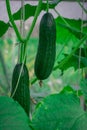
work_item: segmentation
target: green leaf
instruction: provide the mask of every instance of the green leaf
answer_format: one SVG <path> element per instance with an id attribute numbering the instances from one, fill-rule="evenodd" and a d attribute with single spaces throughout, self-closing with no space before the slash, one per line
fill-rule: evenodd
<path id="1" fill-rule="evenodd" d="M 62 64 L 61 63 L 66 60 L 64 64 L 65 65 L 59 66 L 57 67 L 63 71 L 69 68 L 70 67 L 74 67 L 74 69 L 78 69 L 79 65 L 79 60 L 80 62 L 80 68 L 83 68 L 87 66 L 87 58 L 86 57 L 87 53 L 86 55 L 87 49 L 86 47 L 83 48 L 78 49 L 80 48 L 78 48 L 76 52 L 75 51 L 75 55 L 74 53 L 68 61 L 67 59 L 66 61 L 67 58 L 70 54 L 69 50 L 68 51 L 69 53 L 68 53 L 64 51 L 62 52 L 60 56 L 57 57 L 56 62 L 57 62 L 56 65 L 58 64 Z M 81 56 L 79 56 L 80 50 L 81 49 Z M 60 57 L 61 56 L 64 58 L 60 59 Z"/>
<path id="2" fill-rule="evenodd" d="M 66 70 L 70 67 L 75 67 L 73 68 L 78 69 L 79 65 L 79 56 L 78 55 L 74 55 L 67 61 L 66 62 L 64 65 L 65 66 L 61 66 L 58 68 L 62 70 L 62 71 Z M 80 68 L 83 68 L 87 66 L 87 58 L 86 57 L 82 57 L 81 55 L 80 60 Z M 63 60 L 60 61 L 62 62 L 66 59 L 67 55 Z"/>
<path id="3" fill-rule="evenodd" d="M 81 19 L 75 20 L 75 19 L 68 19 L 68 18 L 63 18 L 63 17 L 61 18 L 61 17 L 58 17 L 56 18 L 56 22 L 58 27 L 59 26 L 64 29 L 64 28 L 69 31 L 69 32 L 72 33 L 74 36 L 77 37 L 78 39 L 81 39 L 84 35 L 87 34 L 87 26 L 85 24 L 87 23 L 87 21 L 83 21 L 83 27 L 82 27 L 82 20 Z M 81 30 L 82 30 L 82 33 Z M 83 28 L 81 29 L 81 28 Z M 82 29 L 83 29 L 83 30 Z"/>
<path id="4" fill-rule="evenodd" d="M 77 95 L 77 89 L 76 91 L 73 87 L 69 86 L 65 86 L 60 93 L 62 94 L 63 93 L 67 93 L 65 94 L 71 93 Z M 82 96 L 82 91 L 80 90 L 78 90 L 78 96 Z"/>
<path id="5" fill-rule="evenodd" d="M 25 12 L 25 19 L 26 21 L 29 17 L 34 16 L 37 6 L 38 5 L 34 5 L 26 4 L 25 6 L 24 4 Z M 17 12 L 13 14 L 14 20 L 20 20 L 21 18 L 21 12 L 22 8 L 20 8 Z M 42 7 L 41 10 L 46 10 L 47 6 L 47 4 L 46 3 L 42 3 Z M 58 3 L 53 3 L 55 4 L 49 4 L 49 8 L 51 8 L 51 9 L 55 7 L 57 4 Z"/>
<path id="6" fill-rule="evenodd" d="M 3 98 L 1 95 L 0 100 L 0 130 L 31 130 L 29 126 L 29 120 L 26 114 L 20 105 L 12 99 L 8 97 L 3 96 Z"/>
<path id="7" fill-rule="evenodd" d="M 80 118 L 79 116 L 79 118 L 75 123 L 70 130 L 86 130 L 87 126 L 87 114 L 86 112 L 83 116 L 82 114 Z"/>
<path id="8" fill-rule="evenodd" d="M 75 90 L 73 89 L 71 88 L 73 87 L 67 86 L 66 85 L 60 93 L 62 94 L 63 93 L 75 93 Z"/>
<path id="9" fill-rule="evenodd" d="M 71 33 L 73 32 L 71 32 L 66 28 L 65 27 L 60 25 L 59 23 L 61 23 L 61 20 L 59 16 L 55 21 L 56 21 L 56 24 L 57 36 L 56 40 L 58 44 L 64 44 L 70 46 L 70 45 L 73 46 L 71 45 L 76 46 L 77 42 L 79 41 L 74 34 Z"/>
<path id="10" fill-rule="evenodd" d="M 83 110 L 80 106 L 80 104 L 79 100 L 75 95 L 71 94 L 67 93 L 69 94 L 55 94 L 47 97 L 38 104 L 36 108 L 36 111 L 34 112 L 32 120 L 31 125 L 32 126 L 34 130 L 79 130 L 80 126 L 81 126 L 82 129 L 81 130 L 85 130 L 85 129 L 87 125 L 87 116 L 86 116 L 84 111 Z M 82 125 L 83 124 L 85 125 Z"/>
<path id="11" fill-rule="evenodd" d="M 2 21 L 0 21 L 0 37 L 4 35 L 8 29 L 10 25 L 8 24 L 10 23 L 6 23 Z"/>
<path id="12" fill-rule="evenodd" d="M 61 50 L 58 49 L 60 49 L 58 45 L 58 47 L 56 61 L 56 66 L 58 62 L 59 65 L 63 63 L 63 61 L 67 61 L 61 66 L 55 67 L 54 68 L 55 71 L 55 68 L 59 68 L 63 70 L 67 70 L 66 69 L 73 66 L 76 69 L 78 69 L 79 63 L 79 49 L 78 47 L 75 54 L 74 52 L 72 56 L 69 60 L 65 60 L 68 58 L 66 56 L 68 55 L 69 56 L 73 51 L 76 47 L 78 42 L 80 42 L 81 38 L 81 34 L 79 35 L 80 41 L 78 38 L 76 35 L 77 34 L 72 33 L 73 30 L 73 32 L 76 31 L 75 33 L 79 34 L 78 33 L 79 30 L 80 32 L 81 28 L 81 23 L 82 21 L 80 20 L 69 19 L 61 17 L 57 17 L 56 21 L 57 35 L 57 42 L 59 46 L 61 44 L 62 45 Z M 87 66 L 87 61 L 86 54 L 87 56 L 86 51 L 87 53 L 86 45 L 85 47 L 81 49 L 81 55 L 80 62 L 81 60 L 80 65 L 82 69 L 84 67 Z M 87 22 L 87 21 L 83 21 L 84 24 Z M 68 26 L 69 28 L 66 27 Z M 71 30 L 68 29 L 70 28 Z M 84 43 L 86 42 L 85 40 Z M 78 55 L 77 52 L 77 51 L 78 51 Z M 65 23 L 64 21 L 65 19 Z M 61 58 L 62 56 L 62 60 Z"/>

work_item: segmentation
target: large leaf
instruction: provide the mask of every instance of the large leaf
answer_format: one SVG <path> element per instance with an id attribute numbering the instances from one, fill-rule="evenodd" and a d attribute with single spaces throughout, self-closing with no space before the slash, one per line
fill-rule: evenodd
<path id="1" fill-rule="evenodd" d="M 75 87 L 74 89 L 73 86 L 65 86 L 61 91 L 60 93 L 67 93 L 65 94 L 71 93 L 77 95 L 77 91 Z M 78 89 L 78 96 L 82 96 L 82 92 L 81 89 Z"/>
<path id="2" fill-rule="evenodd" d="M 10 25 L 8 24 L 10 23 L 6 23 L 2 21 L 0 21 L 0 37 L 4 35 L 8 29 Z"/>
<path id="3" fill-rule="evenodd" d="M 83 37 L 81 36 L 85 36 L 83 35 L 87 34 L 87 26 L 85 26 L 86 22 L 87 24 L 87 21 L 83 21 L 83 24 L 84 26 L 82 28 L 82 20 L 81 19 L 75 20 L 77 19 L 71 19 L 59 17 L 57 17 L 56 20 L 57 26 L 61 26 L 61 28 L 64 28 L 68 30 L 69 31 L 71 32 L 69 33 L 73 33 L 71 34 L 76 35 L 74 36 L 80 39 Z M 66 22 L 65 23 L 65 21 L 66 21 Z M 82 31 L 81 32 L 81 30 L 82 30 Z"/>
<path id="4" fill-rule="evenodd" d="M 66 70 L 70 67 L 75 67 L 73 68 L 78 69 L 79 67 L 79 56 L 77 55 L 73 55 L 69 60 L 64 63 L 65 64 L 58 67 L 58 68 L 62 70 L 62 71 Z M 87 58 L 86 57 L 82 57 L 81 55 L 80 60 L 80 68 L 82 68 L 83 68 L 87 66 Z M 66 58 L 66 57 L 61 61 L 62 63 Z"/>
<path id="5" fill-rule="evenodd" d="M 78 39 L 76 37 L 72 32 L 71 32 L 66 28 L 64 26 L 62 26 L 64 23 L 61 22 L 61 18 L 59 17 L 55 21 L 56 21 L 57 39 L 56 40 L 57 40 L 57 43 L 60 43 L 60 44 L 65 44 L 65 45 L 68 45 L 69 44 L 70 45 L 71 44 L 72 45 L 73 44 L 75 46 L 78 41 Z M 58 23 L 61 23 L 61 24 Z M 61 25 L 61 24 L 63 24 Z"/>
<path id="6" fill-rule="evenodd" d="M 82 116 L 78 118 L 80 119 L 77 119 L 77 120 L 70 130 L 86 130 L 87 128 L 87 113 L 83 114 L 85 115 L 80 115 Z"/>
<path id="7" fill-rule="evenodd" d="M 37 6 L 38 5 L 34 5 L 26 4 L 25 6 L 24 4 L 25 12 L 25 19 L 26 21 L 29 17 L 34 16 Z M 21 12 L 22 8 L 20 8 L 17 12 L 13 14 L 14 20 L 20 20 L 21 18 Z M 46 10 L 47 6 L 47 4 L 46 3 L 42 3 L 42 7 L 41 10 Z M 54 8 L 60 0 L 58 2 L 53 4 L 49 4 L 49 8 Z"/>
<path id="8" fill-rule="evenodd" d="M 31 125 L 32 126 L 34 130 L 85 130 L 86 127 L 87 129 L 87 117 L 85 113 L 80 106 L 80 104 L 79 100 L 75 95 L 71 94 L 67 93 L 69 94 L 64 94 L 60 93 L 62 94 L 58 94 L 52 95 L 47 97 L 43 100 L 37 105 L 36 110 L 33 115 L 33 117 Z"/>
<path id="9" fill-rule="evenodd" d="M 67 57 L 66 56 L 66 55 L 70 55 L 71 52 L 72 54 L 73 49 L 76 48 L 77 44 L 81 39 L 80 40 L 81 36 L 81 23 L 82 21 L 80 19 L 78 20 L 63 18 L 64 17 L 60 18 L 62 17 L 57 17 L 56 21 L 57 35 L 57 41 L 58 45 L 60 45 L 61 43 L 62 47 L 60 51 L 59 50 L 59 46 L 58 48 L 57 52 L 56 63 L 58 63 L 58 65 L 56 64 L 57 67 L 54 67 L 54 70 L 58 68 L 63 69 L 61 70 L 66 70 L 68 68 L 73 66 L 76 69 L 78 69 L 79 63 L 79 47 L 77 51 L 78 51 L 78 55 L 77 53 L 72 55 L 72 57 L 68 60 L 66 60 Z M 83 57 L 83 53 L 87 51 L 86 47 L 84 47 L 85 49 L 82 48 L 81 51 L 80 63 L 80 67 L 82 68 L 86 66 L 87 66 L 87 58 L 85 56 L 86 56 L 86 52 L 85 54 Z M 62 64 L 65 60 L 67 61 L 62 65 L 60 67 L 60 64 Z M 84 25 L 86 22 L 87 21 L 83 21 Z M 85 27 L 84 26 L 83 31 L 84 29 L 85 28 L 87 27 Z M 60 61 L 61 56 L 62 58 Z M 87 29 L 85 31 L 86 33 Z M 66 22 L 63 21 L 65 20 Z M 68 22 L 68 26 L 67 24 Z"/>
<path id="10" fill-rule="evenodd" d="M 29 120 L 26 114 L 19 104 L 17 102 L 13 101 L 14 100 L 8 97 L 3 97 L 5 96 L 1 97 L 0 98 L 0 130 L 31 130 L 29 126 Z"/>
<path id="11" fill-rule="evenodd" d="M 68 69 L 70 67 L 75 67 L 73 68 L 78 69 L 80 64 L 80 68 L 82 68 L 86 67 L 87 65 L 87 57 L 86 59 L 87 53 L 87 49 L 85 45 L 84 48 L 80 48 L 78 47 L 86 40 L 86 36 L 82 39 L 84 40 L 80 40 L 80 42 L 78 42 L 78 43 L 77 47 L 74 47 L 74 50 L 72 47 L 71 52 L 72 53 L 69 52 L 70 50 L 64 51 L 65 50 L 61 51 L 60 52 L 62 53 L 58 53 L 56 60 L 56 64 L 55 65 L 54 70 L 58 69 L 58 68 L 62 70 L 62 71 Z M 62 57 L 60 60 L 61 55 Z M 66 52 L 68 51 L 69 53 Z M 80 45 L 79 43 L 80 43 L 81 43 Z"/>

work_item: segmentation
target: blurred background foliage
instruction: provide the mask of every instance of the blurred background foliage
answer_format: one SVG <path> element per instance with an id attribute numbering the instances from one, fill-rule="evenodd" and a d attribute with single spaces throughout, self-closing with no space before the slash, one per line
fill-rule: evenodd
<path id="1" fill-rule="evenodd" d="M 81 71 L 80 69 L 75 70 L 73 66 L 72 66 L 65 70 L 64 71 L 62 75 L 62 70 L 58 69 L 54 70 L 48 79 L 44 80 L 42 85 L 40 88 L 39 81 L 36 81 L 34 84 L 30 85 L 31 92 L 31 96 L 35 97 L 33 98 L 42 97 L 42 98 L 45 96 L 52 93 L 59 93 L 63 88 L 65 86 L 69 85 L 75 88 L 78 88 L 81 75 L 80 76 Z M 16 39 L 15 34 L 14 36 L 10 38 L 9 36 L 3 36 L 6 38 L 1 38 L 0 41 L 0 95 L 8 95 L 10 94 L 11 86 L 11 82 L 12 74 L 14 67 L 17 62 L 18 58 L 18 50 L 19 46 Z M 70 54 L 72 50 L 73 44 L 79 40 L 77 39 L 73 34 L 71 38 L 68 38 L 64 35 L 65 36 L 61 35 L 62 38 L 61 38 L 57 39 L 56 50 L 56 59 L 55 64 L 56 66 L 57 62 L 62 60 L 65 56 L 64 54 Z M 30 79 L 30 83 L 31 83 L 35 76 L 34 73 L 34 62 L 37 50 L 38 44 L 38 37 L 33 37 L 33 35 L 30 39 L 27 50 L 27 66 L 29 71 Z M 79 68 L 78 62 L 79 62 L 77 58 L 77 64 Z M 61 30 L 60 34 L 62 32 Z M 59 32 L 58 34 L 60 35 Z M 67 35 L 67 33 L 65 34 Z M 65 39 L 63 38 L 65 37 Z M 59 40 L 61 39 L 61 41 Z M 69 37 L 69 34 L 68 36 Z M 63 44 L 65 45 L 62 45 Z"/>

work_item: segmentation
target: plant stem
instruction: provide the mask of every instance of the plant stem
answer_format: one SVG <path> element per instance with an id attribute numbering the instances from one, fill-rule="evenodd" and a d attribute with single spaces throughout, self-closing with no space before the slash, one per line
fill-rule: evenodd
<path id="1" fill-rule="evenodd" d="M 16 25 L 14 21 L 14 18 L 13 18 L 10 6 L 10 4 L 9 0 L 6 0 L 6 6 L 9 18 L 10 21 L 12 25 L 17 37 L 19 40 L 19 41 L 23 43 L 24 41 L 24 40 L 21 36 Z"/>
<path id="2" fill-rule="evenodd" d="M 87 11 L 81 3 L 80 0 L 76 0 L 85 13 L 87 14 Z"/>
<path id="3" fill-rule="evenodd" d="M 21 3 L 21 14 L 20 27 L 21 36 L 24 37 L 25 37 L 25 8 L 24 4 L 26 4 L 24 2 L 26 1 L 22 0 Z M 22 63 L 24 58 L 24 47 L 26 43 L 27 42 L 23 43 L 20 45 L 20 56 L 19 54 L 20 58 L 20 63 Z M 26 61 L 26 58 L 25 59 Z M 25 62 L 24 61 L 24 63 L 25 63 Z"/>
<path id="4" fill-rule="evenodd" d="M 38 17 L 41 10 L 42 0 L 39 0 L 38 6 L 37 6 L 36 10 L 32 24 L 30 29 L 25 40 L 24 49 L 24 57 L 23 55 L 24 62 L 26 57 L 26 52 L 28 51 L 26 51 L 28 40 L 29 42 L 30 37 L 36 22 L 37 18 Z"/>
<path id="5" fill-rule="evenodd" d="M 72 54 L 70 54 L 61 62 L 57 65 L 55 66 L 53 70 L 55 70 L 62 67 L 72 56 L 80 46 L 82 43 L 83 45 L 83 42 L 87 39 L 87 35 L 85 35 L 80 41 L 73 51 L 70 53 Z"/>
<path id="6" fill-rule="evenodd" d="M 37 5 L 36 11 L 34 17 L 34 19 L 29 32 L 28 33 L 27 37 L 26 38 L 26 43 L 28 41 L 32 32 L 36 22 L 38 16 L 41 10 L 42 0 L 39 0 L 38 7 Z"/>
<path id="7" fill-rule="evenodd" d="M 65 26 L 71 27 L 65 19 L 60 15 L 58 11 L 54 8 L 54 12 L 55 11 L 57 15 L 61 17 L 62 21 L 65 21 L 63 22 L 67 25 Z"/>
<path id="8" fill-rule="evenodd" d="M 32 81 L 31 80 L 31 85 L 32 85 L 38 80 L 37 77 L 34 77 Z"/>

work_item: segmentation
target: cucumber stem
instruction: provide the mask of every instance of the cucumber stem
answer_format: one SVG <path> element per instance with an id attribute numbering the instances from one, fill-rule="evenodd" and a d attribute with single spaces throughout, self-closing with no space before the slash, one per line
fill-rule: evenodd
<path id="1" fill-rule="evenodd" d="M 49 12 L 49 0 L 47 0 L 47 12 Z"/>

